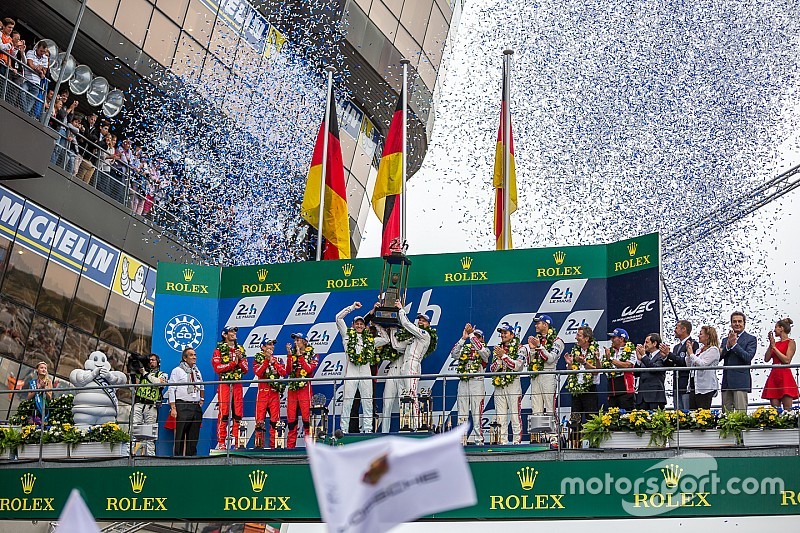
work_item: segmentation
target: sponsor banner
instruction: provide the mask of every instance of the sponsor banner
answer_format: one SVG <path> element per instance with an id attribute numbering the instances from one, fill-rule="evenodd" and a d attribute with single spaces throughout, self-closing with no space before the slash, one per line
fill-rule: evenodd
<path id="1" fill-rule="evenodd" d="M 642 458 L 610 459 L 600 451 L 596 459 L 544 460 L 521 461 L 499 456 L 490 461 L 481 460 L 469 463 L 477 494 L 476 505 L 435 515 L 426 520 L 504 520 L 678 517 L 800 515 L 800 457 L 794 455 L 714 457 L 700 453 Z M 0 520 L 57 520 L 73 487 L 80 489 L 96 520 L 121 522 L 179 520 L 210 521 L 279 520 L 320 520 L 320 514 L 308 464 L 278 464 L 261 462 L 257 464 L 208 465 L 122 466 L 94 466 L 87 468 L 7 468 L 0 470 L 0 484 L 5 488 L 0 496 Z"/>
<path id="2" fill-rule="evenodd" d="M 455 371 L 448 353 L 468 322 L 484 330 L 490 349 L 499 342 L 498 326 L 509 321 L 523 341 L 535 333 L 533 319 L 538 311 L 551 315 L 556 329 L 570 350 L 579 326 L 592 326 L 601 342 L 613 326 L 608 319 L 619 317 L 625 307 L 660 299 L 657 267 L 607 277 L 605 246 L 593 246 L 418 256 L 410 257 L 411 263 L 405 310 L 412 319 L 419 313 L 427 313 L 438 333 L 439 347 L 422 362 L 422 373 L 435 374 L 445 369 Z M 343 319 L 349 325 L 355 315 L 365 315 L 377 299 L 384 264 L 379 257 L 361 260 L 313 262 L 221 268 L 159 264 L 158 299 L 154 320 L 153 350 L 162 355 L 164 368 L 177 365 L 180 343 L 192 342 L 198 346 L 198 364 L 207 380 L 217 379 L 210 367 L 211 354 L 225 320 L 239 328 L 238 339 L 250 357 L 254 356 L 265 336 L 275 340 L 278 352 L 282 354 L 293 333 L 304 333 L 320 358 L 317 375 L 332 383 L 343 375 L 345 346 L 335 324 L 336 313 L 358 300 L 364 306 Z M 419 388 L 431 388 L 434 412 L 449 412 L 454 403 L 458 380 L 437 380 L 419 384 Z M 581 274 L 552 279 L 547 272 L 538 278 L 538 270 L 558 261 L 564 266 L 574 266 Z M 245 393 L 245 417 L 254 415 L 255 389 Z M 333 385 L 315 384 L 314 393 L 323 394 L 329 403 L 334 395 Z M 380 366 L 376 398 L 382 398 L 386 364 Z M 213 424 L 203 425 L 201 442 L 212 442 Z M 608 305 L 617 295 L 610 292 L 610 287 L 631 302 Z M 171 433 L 157 444 L 166 452 L 170 445 Z M 492 389 L 487 387 L 486 408 L 493 409 Z M 331 412 L 333 428 L 337 426 L 339 413 Z M 637 279 L 626 286 L 619 285 L 630 277 Z M 643 241 L 657 238 L 657 234 L 637 239 Z M 523 379 L 523 390 L 528 387 L 528 378 Z M 244 379 L 252 379 L 252 371 Z"/>
<path id="3" fill-rule="evenodd" d="M 0 186 L 0 229 L 7 238 L 12 239 L 16 234 L 16 230 L 24 208 L 25 200 L 24 198 L 12 192 L 4 187 Z"/>
<path id="4" fill-rule="evenodd" d="M 113 281 L 112 290 L 130 300 L 138 304 L 144 303 L 147 298 L 147 289 L 146 278 L 150 269 L 143 263 L 125 253 L 121 253 L 115 272 Z"/>
<path id="5" fill-rule="evenodd" d="M 660 240 L 657 233 L 609 244 L 607 248 L 608 252 L 608 261 L 607 268 L 609 277 L 651 268 L 659 263 L 659 256 Z"/>
<path id="6" fill-rule="evenodd" d="M 374 156 L 377 147 L 380 141 L 380 136 L 377 129 L 369 118 L 365 116 L 362 122 L 359 138 L 362 149 L 370 159 Z"/>
<path id="7" fill-rule="evenodd" d="M 624 275 L 617 275 L 608 279 L 608 289 L 607 306 L 609 331 L 614 328 L 623 328 L 628 332 L 634 342 L 641 343 L 647 334 L 661 331 L 661 319 L 662 315 L 659 295 L 654 292 L 643 293 L 637 289 L 642 285 L 658 288 L 660 283 L 658 269 L 646 269 L 637 271 Z"/>
<path id="8" fill-rule="evenodd" d="M 270 26 L 264 17 L 246 0 L 201 0 L 217 17 L 225 22 L 229 27 L 246 41 L 259 53 L 264 52 Z"/>
<path id="9" fill-rule="evenodd" d="M 342 100 L 336 102 L 337 110 L 337 114 L 339 121 L 340 129 L 348 134 L 353 140 L 357 140 L 362 127 L 362 121 L 365 117 L 364 112 L 360 109 L 350 100 Z"/>

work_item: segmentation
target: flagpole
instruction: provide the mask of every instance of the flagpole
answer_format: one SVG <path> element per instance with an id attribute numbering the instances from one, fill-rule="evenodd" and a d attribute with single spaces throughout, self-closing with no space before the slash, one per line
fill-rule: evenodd
<path id="1" fill-rule="evenodd" d="M 407 87 L 408 67 L 410 60 L 403 58 L 400 62 L 403 68 L 402 77 L 402 88 L 401 92 L 402 96 L 402 163 L 401 167 L 402 179 L 401 206 L 400 216 L 401 220 L 400 237 L 401 245 L 405 245 L 407 236 L 406 229 L 406 200 L 407 164 L 407 103 L 408 94 Z"/>
<path id="2" fill-rule="evenodd" d="M 504 142 L 503 172 L 503 246 L 505 250 L 511 249 L 510 204 L 510 174 L 511 140 L 510 103 L 510 79 L 511 57 L 515 51 L 507 49 L 503 51 L 504 57 L 504 89 L 503 100 L 506 104 L 503 106 Z"/>
<path id="3" fill-rule="evenodd" d="M 323 147 L 321 173 L 319 212 L 316 257 L 316 261 L 322 260 L 322 252 L 324 216 L 324 210 L 327 170 L 328 141 L 330 124 L 328 123 L 330 119 L 330 107 L 332 104 L 332 91 L 334 67 L 329 66 L 325 68 L 327 75 L 327 88 L 325 112 L 323 123 Z"/>

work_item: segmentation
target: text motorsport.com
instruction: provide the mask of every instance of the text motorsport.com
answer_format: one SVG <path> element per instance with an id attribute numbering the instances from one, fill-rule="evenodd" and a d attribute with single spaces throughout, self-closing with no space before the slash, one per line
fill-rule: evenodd
<path id="1" fill-rule="evenodd" d="M 610 495 L 669 493 L 705 493 L 714 495 L 763 494 L 775 495 L 784 492 L 784 480 L 779 477 L 765 477 L 760 479 L 752 477 L 739 478 L 734 476 L 724 480 L 714 471 L 699 477 L 685 475 L 675 480 L 639 477 L 632 479 L 625 477 L 615 477 L 606 472 L 604 478 L 596 477 L 587 478 L 569 477 L 562 479 L 560 493 L 572 495 L 597 495 L 601 494 Z"/>

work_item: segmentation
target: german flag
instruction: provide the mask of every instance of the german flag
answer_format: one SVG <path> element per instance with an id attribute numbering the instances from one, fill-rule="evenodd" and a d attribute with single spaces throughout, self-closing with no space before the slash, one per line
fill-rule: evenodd
<path id="1" fill-rule="evenodd" d="M 509 227 L 505 229 L 504 196 L 504 164 L 506 140 L 504 137 L 506 109 L 508 103 L 505 99 L 505 87 L 506 81 L 504 76 L 501 106 L 501 113 L 500 124 L 497 139 L 493 183 L 495 190 L 494 227 L 496 239 L 496 250 L 505 250 L 505 231 L 509 232 L 509 249 L 513 248 L 511 236 L 510 217 L 509 218 Z M 517 190 L 515 172 L 513 133 L 509 126 L 510 137 L 509 142 L 510 149 L 509 202 L 509 215 L 514 213 L 517 208 Z"/>
<path id="2" fill-rule="evenodd" d="M 403 178 L 402 173 L 402 164 L 404 155 L 402 150 L 403 120 L 403 89 L 400 94 L 387 136 L 372 197 L 373 210 L 383 225 L 381 256 L 389 255 L 392 240 L 400 237 L 400 208 Z"/>
<path id="3" fill-rule="evenodd" d="M 329 115 L 321 124 L 314 149 L 301 208 L 301 216 L 319 231 L 319 214 L 324 134 L 328 135 L 328 144 L 325 184 L 324 212 L 322 228 L 323 240 L 323 259 L 347 259 L 351 258 L 350 243 L 349 218 L 343 164 L 335 102 L 331 98 Z"/>

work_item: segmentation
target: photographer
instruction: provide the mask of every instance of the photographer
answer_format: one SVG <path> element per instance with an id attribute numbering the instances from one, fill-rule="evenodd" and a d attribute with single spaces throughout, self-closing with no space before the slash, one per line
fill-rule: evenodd
<path id="1" fill-rule="evenodd" d="M 168 375 L 160 370 L 160 359 L 158 355 L 152 353 L 149 357 L 132 355 L 128 363 L 128 368 L 132 383 L 142 385 L 135 389 L 132 419 L 133 425 L 152 424 L 157 424 L 158 410 L 161 404 L 164 390 L 163 384 L 168 382 Z M 155 456 L 155 441 L 147 440 L 144 445 L 146 455 Z"/>

